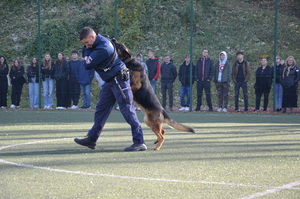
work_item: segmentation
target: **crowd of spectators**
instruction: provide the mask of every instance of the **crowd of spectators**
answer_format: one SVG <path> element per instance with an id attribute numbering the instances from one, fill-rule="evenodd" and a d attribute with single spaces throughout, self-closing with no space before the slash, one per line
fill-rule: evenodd
<path id="1" fill-rule="evenodd" d="M 162 64 L 152 49 L 148 53 L 148 58 L 144 63 L 142 54 L 137 54 L 136 58 L 144 67 L 152 87 L 155 93 L 157 92 L 157 81 L 160 77 L 162 100 L 162 104 L 163 108 L 169 111 L 175 110 L 173 106 L 173 86 L 177 76 L 180 83 L 180 106 L 179 111 L 188 111 L 192 110 L 190 99 L 191 89 L 194 82 L 196 82 L 196 107 L 193 111 L 199 111 L 204 110 L 202 102 L 203 90 L 205 91 L 207 111 L 214 111 L 211 95 L 211 82 L 214 82 L 217 93 L 217 107 L 214 109 L 218 112 L 228 112 L 230 83 L 234 84 L 234 111 L 239 112 L 247 112 L 249 109 L 248 84 L 251 75 L 250 64 L 244 57 L 244 52 L 239 50 L 236 54 L 236 60 L 231 63 L 225 51 L 219 53 L 218 60 L 214 63 L 210 57 L 208 49 L 204 48 L 195 65 L 191 62 L 191 55 L 185 55 L 184 60 L 177 73 L 177 69 L 170 55 L 164 55 Z M 40 80 L 42 81 L 43 89 L 43 109 L 54 109 L 54 94 L 56 94 L 56 109 L 91 109 L 91 95 L 92 81 L 95 75 L 100 87 L 105 83 L 94 70 L 86 70 L 81 59 L 80 60 L 78 51 L 72 50 L 72 57 L 64 57 L 64 53 L 58 52 L 56 62 L 51 58 L 50 54 L 46 53 L 41 62 L 41 79 L 39 75 L 38 59 L 34 56 L 26 70 L 18 59 L 14 59 L 10 68 L 4 56 L 0 56 L 0 108 L 4 109 L 9 107 L 13 109 L 20 108 L 20 104 L 23 85 L 28 82 L 30 108 L 39 108 L 39 92 Z M 255 72 L 255 81 L 254 85 L 255 95 L 255 105 L 254 112 L 260 112 L 261 97 L 264 96 L 262 111 L 267 111 L 269 102 L 269 96 L 275 77 L 275 103 L 276 111 L 291 113 L 297 105 L 298 93 L 298 83 L 300 79 L 300 71 L 293 56 L 289 56 L 285 61 L 278 56 L 276 56 L 276 63 L 271 66 L 267 57 L 263 57 Z M 7 107 L 7 101 L 8 89 L 11 85 L 11 105 Z M 242 111 L 239 105 L 240 99 L 240 90 L 242 88 L 244 108 Z M 79 106 L 80 96 L 82 96 L 83 101 L 82 106 Z M 276 73 L 274 77 L 274 66 Z M 169 99 L 167 104 L 167 94 Z"/>

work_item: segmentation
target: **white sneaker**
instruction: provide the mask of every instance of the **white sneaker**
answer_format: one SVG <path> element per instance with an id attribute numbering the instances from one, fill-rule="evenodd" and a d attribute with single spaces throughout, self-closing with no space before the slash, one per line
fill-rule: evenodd
<path id="1" fill-rule="evenodd" d="M 119 105 L 118 107 L 117 105 L 116 110 L 120 110 Z"/>
<path id="2" fill-rule="evenodd" d="M 185 111 L 189 111 L 190 108 L 189 107 L 185 107 Z"/>
<path id="3" fill-rule="evenodd" d="M 63 107 L 60 106 L 55 108 L 58 110 L 63 110 L 67 108 Z"/>
<path id="4" fill-rule="evenodd" d="M 78 109 L 78 106 L 74 105 L 69 109 Z"/>
<path id="5" fill-rule="evenodd" d="M 222 109 L 223 112 L 227 112 L 227 109 L 225 108 Z"/>
<path id="6" fill-rule="evenodd" d="M 182 107 L 178 110 L 181 111 L 185 111 L 185 107 Z"/>
<path id="7" fill-rule="evenodd" d="M 15 109 L 16 107 L 13 103 L 10 107 L 11 109 Z"/>
<path id="8" fill-rule="evenodd" d="M 222 108 L 218 108 L 217 111 L 217 112 L 221 112 L 222 110 Z"/>

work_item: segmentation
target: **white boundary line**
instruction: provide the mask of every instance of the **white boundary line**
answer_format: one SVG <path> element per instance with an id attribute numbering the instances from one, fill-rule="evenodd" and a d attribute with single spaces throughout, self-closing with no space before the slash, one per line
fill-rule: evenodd
<path id="1" fill-rule="evenodd" d="M 280 186 L 272 188 L 273 189 L 269 189 L 265 191 L 256 193 L 252 195 L 241 198 L 239 199 L 251 199 L 260 197 L 275 193 L 276 192 L 283 190 L 295 188 L 293 187 L 300 185 L 300 181 L 296 181 L 294 182 Z"/>
<path id="2" fill-rule="evenodd" d="M 20 167 L 24 167 L 28 168 L 45 170 L 55 172 L 74 174 L 85 175 L 93 176 L 110 177 L 124 179 L 142 180 L 151 181 L 172 182 L 187 183 L 208 184 L 212 184 L 229 186 L 242 187 L 246 187 L 267 188 L 272 188 L 268 190 L 274 190 L 279 191 L 285 189 L 293 189 L 300 190 L 300 188 L 294 188 L 294 186 L 297 186 L 300 182 L 300 181 L 297 181 L 298 184 L 286 186 L 286 185 L 280 187 L 264 186 L 254 185 L 240 184 L 221 182 L 196 181 L 180 180 L 170 179 L 150 178 L 140 177 L 126 176 L 107 174 L 90 173 L 86 172 L 78 171 L 73 171 L 58 169 L 56 169 L 48 167 L 44 167 L 26 164 L 18 163 L 7 161 L 3 159 L 0 159 L 0 163 L 8 164 Z M 16 146 L 29 145 L 40 143 L 50 142 L 64 140 L 69 139 L 67 138 L 62 138 L 64 139 L 45 140 L 41 141 L 37 141 L 25 143 L 11 145 L 0 147 L 0 151 L 4 149 L 16 147 Z M 245 199 L 252 199 L 250 198 L 242 198 Z"/>

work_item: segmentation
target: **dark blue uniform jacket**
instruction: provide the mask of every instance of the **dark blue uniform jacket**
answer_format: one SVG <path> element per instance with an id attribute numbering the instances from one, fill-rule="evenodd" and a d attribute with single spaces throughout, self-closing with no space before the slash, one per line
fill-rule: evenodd
<path id="1" fill-rule="evenodd" d="M 100 76 L 104 81 L 108 81 L 112 80 L 125 65 L 120 59 L 116 53 L 116 58 L 115 62 L 113 66 L 110 70 L 106 70 L 109 66 L 114 56 L 114 47 L 112 43 L 106 38 L 102 35 L 98 34 L 96 39 L 91 49 L 84 46 L 83 49 L 82 53 L 83 57 L 88 57 L 88 58 L 84 63 L 84 65 L 87 70 L 94 69 Z"/>

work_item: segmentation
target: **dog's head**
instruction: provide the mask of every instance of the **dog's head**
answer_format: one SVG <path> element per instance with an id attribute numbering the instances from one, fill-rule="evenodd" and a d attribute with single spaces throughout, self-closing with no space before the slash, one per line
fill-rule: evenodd
<path id="1" fill-rule="evenodd" d="M 116 41 L 116 39 L 112 39 L 112 41 L 114 44 L 116 48 L 117 53 L 121 60 L 124 61 L 130 59 L 132 56 L 132 54 L 130 50 L 123 44 Z"/>

